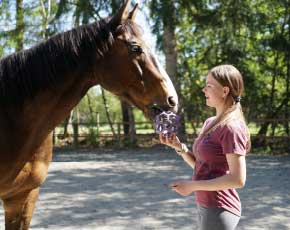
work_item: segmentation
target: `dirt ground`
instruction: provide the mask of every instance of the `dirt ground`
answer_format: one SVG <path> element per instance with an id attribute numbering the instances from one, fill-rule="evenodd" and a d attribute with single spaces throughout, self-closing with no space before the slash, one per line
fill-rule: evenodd
<path id="1" fill-rule="evenodd" d="M 49 174 L 46 181 L 42 187 L 35 211 L 31 226 L 32 230 L 50 229 L 55 230 L 143 230 L 147 229 L 162 230 L 189 230 L 196 229 L 197 223 L 196 217 L 197 213 L 193 195 L 185 198 L 180 196 L 169 189 L 167 184 L 175 180 L 186 180 L 191 178 L 192 171 L 173 150 L 165 147 L 156 147 L 151 149 L 78 151 L 62 152 L 56 151 L 49 170 Z M 281 230 L 290 229 L 290 156 L 283 156 L 275 157 L 250 155 L 247 159 L 247 180 L 246 187 L 238 191 L 243 204 L 243 215 L 238 228 L 240 230 L 254 230 L 258 229 Z M 4 229 L 4 223 L 3 208 L 0 212 L 0 229 Z"/>

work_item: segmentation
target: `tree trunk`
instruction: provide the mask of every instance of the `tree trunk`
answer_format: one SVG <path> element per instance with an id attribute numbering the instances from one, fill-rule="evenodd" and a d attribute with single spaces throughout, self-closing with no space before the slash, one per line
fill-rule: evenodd
<path id="1" fill-rule="evenodd" d="M 78 144 L 79 130 L 79 113 L 78 106 L 76 106 L 73 111 L 73 117 L 72 121 L 73 129 L 73 136 L 74 138 L 73 137 L 74 148 L 78 148 Z"/>
<path id="2" fill-rule="evenodd" d="M 288 46 L 288 50 L 286 52 L 285 59 L 287 63 L 287 68 L 286 85 L 286 102 L 285 119 L 286 119 L 285 123 L 285 127 L 286 133 L 288 137 L 290 136 L 289 125 L 290 125 L 289 116 L 289 106 L 290 94 L 289 90 L 290 82 L 290 51 Z M 286 10 L 286 11 L 288 15 L 288 27 L 290 24 L 290 12 L 289 1 L 287 1 Z M 290 33 L 288 29 L 288 42 L 290 42 Z M 290 149 L 290 146 L 289 147 Z"/>
<path id="3" fill-rule="evenodd" d="M 91 102 L 91 98 L 88 92 L 86 96 L 87 97 L 88 107 L 90 115 L 90 123 L 95 123 L 94 120 L 94 114 L 93 107 Z"/>
<path id="4" fill-rule="evenodd" d="M 273 111 L 274 107 L 274 103 L 276 87 L 275 88 L 276 84 L 277 73 L 277 69 L 279 57 L 279 55 L 277 51 L 275 57 L 274 72 L 272 78 L 271 90 L 270 103 L 270 111 Z M 277 126 L 277 123 L 273 122 L 271 122 L 272 132 L 271 136 L 273 137 L 275 133 L 275 130 Z"/>
<path id="5" fill-rule="evenodd" d="M 80 17 L 81 11 L 79 3 L 79 1 L 76 1 L 76 7 L 74 15 L 75 19 L 74 20 L 74 26 L 76 27 L 80 25 Z"/>
<path id="6" fill-rule="evenodd" d="M 130 120 L 129 127 L 130 143 L 131 145 L 135 146 L 137 142 L 136 130 L 135 125 L 134 115 L 132 107 L 129 107 L 129 122 Z"/>
<path id="7" fill-rule="evenodd" d="M 290 80 L 290 56 L 289 52 L 290 52 L 288 49 L 287 67 L 287 71 L 286 84 L 286 102 L 287 100 L 286 104 L 285 117 L 286 120 L 285 125 L 286 132 L 288 136 L 290 135 L 289 130 L 289 123 L 290 125 L 289 116 L 289 106 L 290 94 L 289 90 Z M 289 34 L 289 42 L 290 40 L 290 32 Z"/>
<path id="8" fill-rule="evenodd" d="M 81 24 L 84 25 L 84 24 L 88 24 L 89 22 L 90 17 L 92 13 L 93 9 L 90 4 L 90 1 L 84 0 L 75 0 L 75 2 L 76 6 L 74 15 L 75 19 L 75 24 L 74 22 L 75 27 L 77 27 Z"/>
<path id="9" fill-rule="evenodd" d="M 64 121 L 64 127 L 63 138 L 67 138 L 68 136 L 68 125 L 72 123 L 72 113 L 73 115 L 72 110 L 69 115 Z"/>
<path id="10" fill-rule="evenodd" d="M 176 46 L 177 46 L 175 34 L 175 26 L 166 22 L 167 21 L 163 20 L 164 28 L 163 39 L 163 43 L 165 56 L 166 66 L 166 70 L 171 79 L 173 83 L 179 98 L 179 114 L 181 118 L 181 127 L 178 132 L 179 136 L 184 138 L 186 133 L 185 126 L 185 119 L 184 114 L 183 101 L 181 95 L 181 89 L 180 84 L 178 80 L 177 63 L 177 53 Z M 173 8 L 175 7 L 172 5 L 172 9 Z M 175 4 L 173 2 L 170 4 Z"/>
<path id="11" fill-rule="evenodd" d="M 115 15 L 117 12 L 122 2 L 122 0 L 111 0 L 111 3 L 112 15 Z"/>
<path id="12" fill-rule="evenodd" d="M 135 121 L 133 111 L 131 106 L 126 102 L 122 100 L 121 100 L 122 118 L 124 134 L 126 140 L 130 140 L 130 143 L 134 145 L 136 142 L 136 132 Z"/>
<path id="13" fill-rule="evenodd" d="M 17 0 L 16 3 L 16 27 L 15 32 L 16 38 L 15 36 L 16 44 L 16 51 L 19 51 L 23 49 L 23 43 L 24 25 L 24 19 L 23 4 L 23 0 Z"/>
<path id="14" fill-rule="evenodd" d="M 270 103 L 270 110 L 272 110 L 274 106 L 273 104 L 274 102 L 276 87 L 275 89 L 276 84 L 277 70 L 278 63 L 279 57 L 279 55 L 277 51 L 275 57 L 274 72 L 272 78 L 271 90 Z"/>
<path id="15" fill-rule="evenodd" d="M 109 111 L 109 107 L 107 103 L 107 98 L 106 100 L 105 92 L 103 88 L 101 88 L 102 95 L 103 101 L 103 103 L 105 108 L 107 119 L 109 123 L 112 133 L 114 137 L 115 138 L 116 138 L 116 134 L 113 126 L 113 123 L 112 123 Z"/>
<path id="16" fill-rule="evenodd" d="M 129 112 L 127 104 L 125 101 L 121 100 L 122 117 L 123 125 L 123 129 L 125 136 L 129 135 Z"/>
<path id="17" fill-rule="evenodd" d="M 40 0 L 41 7 L 42 23 L 42 36 L 45 40 L 46 39 L 49 37 L 48 28 L 49 23 L 51 16 L 51 0 L 48 0 L 47 5 L 47 6 L 45 5 L 44 0 Z"/>

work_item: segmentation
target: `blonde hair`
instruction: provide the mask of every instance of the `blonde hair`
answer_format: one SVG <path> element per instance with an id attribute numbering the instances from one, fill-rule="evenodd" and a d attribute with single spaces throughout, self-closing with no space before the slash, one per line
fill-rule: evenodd
<path id="1" fill-rule="evenodd" d="M 208 75 L 212 76 L 214 79 L 224 87 L 229 87 L 229 92 L 225 99 L 225 108 L 223 112 L 213 120 L 209 126 L 204 130 L 200 133 L 199 137 L 203 137 L 221 125 L 226 124 L 230 121 L 238 119 L 244 121 L 246 125 L 246 123 L 244 115 L 242 109 L 241 102 L 240 104 L 241 97 L 244 91 L 244 85 L 242 76 L 238 69 L 231 65 L 220 65 L 213 68 L 209 71 Z M 248 138 L 247 145 L 247 153 L 250 149 L 251 144 L 250 139 L 250 133 L 247 127 L 247 134 Z"/>

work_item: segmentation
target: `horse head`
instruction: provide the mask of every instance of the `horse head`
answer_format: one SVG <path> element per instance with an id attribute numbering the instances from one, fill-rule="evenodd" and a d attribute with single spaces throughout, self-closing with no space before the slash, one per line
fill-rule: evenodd
<path id="1" fill-rule="evenodd" d="M 116 15 L 111 18 L 110 25 L 114 39 L 112 46 L 104 59 L 102 74 L 98 81 L 101 86 L 108 90 L 142 110 L 147 118 L 153 118 L 157 113 L 166 110 L 177 112 L 178 106 L 178 97 L 173 85 L 168 75 L 148 47 L 142 37 L 141 28 L 134 22 L 137 11 L 137 3 L 130 13 L 128 9 L 131 1 L 127 0 Z"/>

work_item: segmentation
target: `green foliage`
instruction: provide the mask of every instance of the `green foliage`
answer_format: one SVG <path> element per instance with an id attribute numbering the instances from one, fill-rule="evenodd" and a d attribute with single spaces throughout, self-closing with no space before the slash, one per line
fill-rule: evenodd
<path id="1" fill-rule="evenodd" d="M 108 122 L 107 121 L 106 115 L 103 102 L 102 97 L 100 93 L 99 87 L 94 87 L 89 90 L 89 91 L 87 95 L 82 99 L 78 106 L 80 113 L 80 122 L 87 123 L 89 122 L 96 123 L 97 119 L 97 116 L 99 116 L 99 122 L 104 123 Z M 107 99 L 108 107 L 112 121 L 117 122 L 121 120 L 121 111 L 120 102 L 118 98 L 109 92 L 105 91 Z M 88 102 L 88 97 L 90 97 L 91 105 L 91 109 Z M 89 110 L 92 109 L 92 111 Z"/>
<path id="2" fill-rule="evenodd" d="M 259 0 L 255 1 L 243 0 L 185 1 L 181 0 L 175 1 L 174 10 L 159 12 L 168 1 L 162 0 L 155 0 L 148 3 L 154 23 L 152 30 L 161 38 L 164 18 L 170 14 L 172 19 L 171 23 L 175 23 L 178 55 L 178 79 L 181 86 L 181 95 L 187 120 L 191 123 L 194 130 L 207 117 L 212 115 L 213 111 L 205 108 L 205 101 L 202 89 L 204 82 L 204 77 L 213 66 L 227 63 L 235 65 L 241 72 L 245 81 L 245 93 L 242 102 L 248 121 L 257 121 L 257 119 L 272 119 L 277 118 L 288 119 L 288 121 L 277 125 L 266 121 L 257 123 L 254 133 L 264 135 L 277 135 L 277 130 L 282 135 L 289 135 L 289 104 L 290 97 L 289 92 L 290 76 L 290 1 Z M 159 38 L 160 48 L 163 41 Z"/>
<path id="3" fill-rule="evenodd" d="M 272 122 L 255 122 L 259 119 L 272 118 L 289 119 L 290 54 L 290 0 L 199 0 L 193 1 L 179 0 L 172 2 L 165 0 L 153 0 L 144 2 L 148 6 L 153 33 L 157 37 L 158 47 L 162 50 L 164 45 L 162 38 L 164 24 L 174 25 L 177 44 L 176 49 L 178 53 L 178 78 L 185 114 L 187 129 L 196 131 L 207 116 L 211 116 L 214 111 L 206 108 L 202 89 L 207 72 L 214 66 L 223 63 L 229 63 L 234 65 L 242 72 L 245 82 L 245 93 L 242 102 L 248 121 L 256 124 L 251 127 L 252 132 L 267 135 L 289 135 L 289 122 L 281 122 L 276 125 Z M 75 25 L 91 22 L 111 13 L 115 13 L 122 0 L 117 0 L 86 1 L 82 0 L 55 0 L 49 5 L 47 0 L 37 1 L 23 1 L 23 11 L 24 27 L 23 34 L 16 33 L 16 8 L 15 1 L 2 0 L 0 6 L 0 56 L 2 57 L 15 51 L 18 39 L 23 39 L 24 48 L 27 48 L 58 32 L 71 28 Z M 92 88 L 78 106 L 80 113 L 80 122 L 91 123 L 93 127 L 89 129 L 90 137 L 89 143 L 98 145 L 97 138 L 99 131 L 95 125 L 96 122 L 108 122 L 102 97 L 99 88 Z M 121 106 L 118 98 L 106 91 L 111 120 L 116 123 L 122 120 Z M 147 121 L 140 110 L 134 109 L 135 122 Z M 105 126 L 104 131 L 110 132 L 109 126 Z"/>

